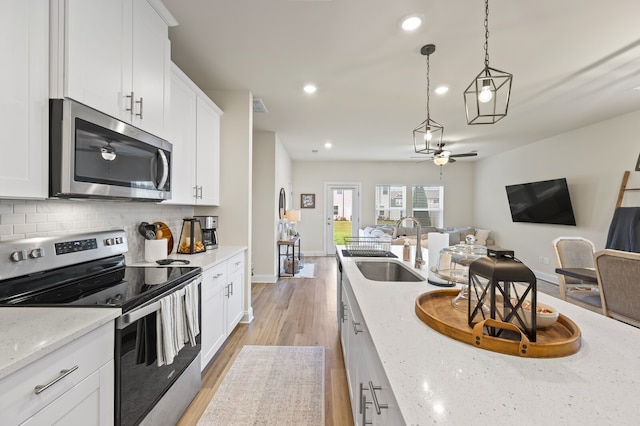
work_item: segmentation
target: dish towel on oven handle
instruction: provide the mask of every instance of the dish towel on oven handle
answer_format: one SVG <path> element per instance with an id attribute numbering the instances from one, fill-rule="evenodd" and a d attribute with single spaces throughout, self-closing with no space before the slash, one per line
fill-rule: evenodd
<path id="1" fill-rule="evenodd" d="M 192 346 L 196 346 L 196 336 L 200 334 L 199 323 L 199 315 L 198 282 L 194 281 L 185 287 L 184 292 L 178 291 L 160 300 L 160 308 L 157 313 L 156 323 L 157 337 L 157 365 L 159 366 L 171 364 L 178 353 L 188 341 Z"/>
<path id="2" fill-rule="evenodd" d="M 199 317 L 198 282 L 194 281 L 185 287 L 184 307 L 185 319 L 185 338 L 192 346 L 196 346 L 196 336 L 200 334 L 199 323 Z"/>
<path id="3" fill-rule="evenodd" d="M 185 337 L 184 332 L 184 304 L 181 292 L 175 292 L 160 300 L 160 308 L 157 313 L 157 366 L 170 365 L 184 344 Z"/>

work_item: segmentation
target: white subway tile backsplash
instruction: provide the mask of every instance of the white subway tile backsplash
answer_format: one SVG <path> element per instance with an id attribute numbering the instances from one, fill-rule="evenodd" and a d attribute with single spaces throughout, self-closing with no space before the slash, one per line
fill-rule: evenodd
<path id="1" fill-rule="evenodd" d="M 40 223 L 36 224 L 37 232 L 41 233 L 41 235 L 45 235 L 50 232 L 56 230 L 56 223 L 54 222 L 43 222 L 45 223 Z"/>
<path id="2" fill-rule="evenodd" d="M 20 234 L 35 233 L 36 231 L 36 224 L 17 224 L 13 226 L 13 232 L 16 234 Z"/>
<path id="3" fill-rule="evenodd" d="M 33 214 L 27 213 L 26 216 L 26 223 L 38 223 L 47 222 L 47 215 L 45 214 L 31 213 Z"/>
<path id="4" fill-rule="evenodd" d="M 26 220 L 26 215 L 24 214 L 0 214 L 0 225 L 20 224 L 24 224 Z"/>
<path id="5" fill-rule="evenodd" d="M 31 201 L 27 200 L 0 200 L 0 241 L 6 241 L 37 236 L 76 234 L 86 232 L 116 229 L 124 229 L 129 243 L 129 251 L 126 255 L 126 262 L 137 262 L 143 259 L 144 238 L 137 231 L 139 223 L 143 221 L 151 223 L 161 221 L 167 224 L 173 233 L 175 247 L 179 238 L 184 218 L 194 216 L 194 207 L 130 202 L 107 202 L 56 200 Z"/>

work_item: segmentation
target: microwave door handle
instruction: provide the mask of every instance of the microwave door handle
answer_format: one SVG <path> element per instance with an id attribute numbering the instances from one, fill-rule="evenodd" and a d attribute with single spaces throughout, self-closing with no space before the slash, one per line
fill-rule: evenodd
<path id="1" fill-rule="evenodd" d="M 166 155 L 163 150 L 159 149 L 158 148 L 157 153 L 161 160 L 162 168 L 162 175 L 159 182 L 156 185 L 158 189 L 163 189 L 167 181 L 169 173 L 169 164 Z"/>

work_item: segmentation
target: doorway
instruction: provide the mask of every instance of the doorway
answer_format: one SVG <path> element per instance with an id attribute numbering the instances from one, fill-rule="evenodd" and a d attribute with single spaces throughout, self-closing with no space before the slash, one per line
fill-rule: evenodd
<path id="1" fill-rule="evenodd" d="M 361 183 L 325 183 L 325 204 L 326 208 L 325 215 L 326 219 L 325 242 L 325 250 L 327 255 L 335 255 L 335 245 L 344 245 L 344 237 L 357 236 L 360 223 L 360 195 Z"/>

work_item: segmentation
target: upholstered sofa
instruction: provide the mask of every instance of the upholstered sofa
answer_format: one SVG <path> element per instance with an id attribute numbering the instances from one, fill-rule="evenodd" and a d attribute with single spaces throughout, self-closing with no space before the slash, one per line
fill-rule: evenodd
<path id="1" fill-rule="evenodd" d="M 495 244 L 494 240 L 490 238 L 491 231 L 476 228 L 471 226 L 447 228 L 429 227 L 421 227 L 421 246 L 428 249 L 428 233 L 445 233 L 449 234 L 449 244 L 454 245 L 465 241 L 466 235 L 473 235 L 476 240 L 475 244 L 480 245 L 489 246 Z M 404 240 L 408 240 L 411 245 L 416 245 L 417 239 L 417 228 L 400 226 L 398 229 L 397 238 L 393 240 L 393 226 L 389 225 L 372 225 L 359 229 L 359 237 L 377 238 L 383 241 L 388 241 L 392 244 L 404 244 Z"/>

